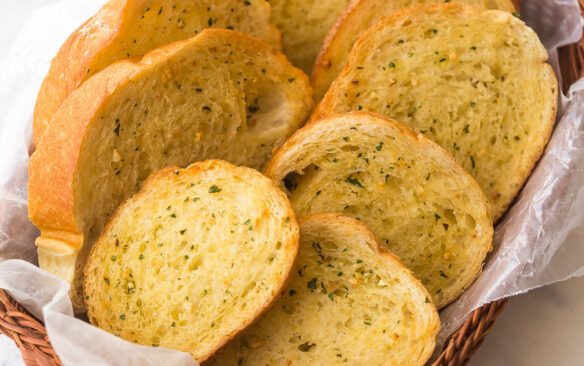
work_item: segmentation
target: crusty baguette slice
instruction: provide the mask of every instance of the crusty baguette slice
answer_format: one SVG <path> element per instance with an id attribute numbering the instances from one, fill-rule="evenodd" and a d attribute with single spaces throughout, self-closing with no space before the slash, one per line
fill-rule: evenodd
<path id="1" fill-rule="evenodd" d="M 311 82 L 315 91 L 315 101 L 320 101 L 331 84 L 341 71 L 353 46 L 359 37 L 363 33 L 380 19 L 393 14 L 398 11 L 417 4 L 423 4 L 444 3 L 444 0 L 394 0 L 390 1 L 368 0 L 355 0 L 344 11 L 326 37 L 315 63 L 311 76 Z M 497 9 L 509 12 L 515 12 L 515 8 L 511 0 L 453 0 L 451 1 L 471 5 L 483 9 Z"/>
<path id="2" fill-rule="evenodd" d="M 427 288 L 438 308 L 443 307 L 461 294 L 474 280 L 481 270 L 483 261 L 491 248 L 493 229 L 485 196 L 471 176 L 442 148 L 422 135 L 380 115 L 368 113 L 349 113 L 329 117 L 307 126 L 296 133 L 275 153 L 264 173 L 276 181 L 288 194 L 298 216 L 323 212 L 338 212 L 361 220 L 373 230 L 381 244 L 386 246 L 408 266 Z"/>
<path id="3" fill-rule="evenodd" d="M 121 205 L 92 249 L 87 262 L 84 287 L 90 322 L 131 342 L 176 349 L 190 353 L 196 361 L 203 362 L 230 339 L 249 325 L 274 302 L 282 290 L 293 267 L 298 250 L 299 230 L 297 220 L 288 200 L 273 182 L 253 169 L 234 166 L 224 161 L 211 160 L 191 165 L 188 169 L 167 168 L 152 175 L 139 193 Z"/>
<path id="4" fill-rule="evenodd" d="M 221 350 L 207 365 L 227 366 L 276 365 L 399 365 L 404 366 L 423 365 L 432 353 L 440 324 L 437 312 L 425 288 L 397 258 L 380 247 L 374 235 L 367 226 L 354 219 L 329 213 L 304 216 L 300 219 L 301 241 L 296 267 L 282 297 L 265 316 Z"/>
<path id="5" fill-rule="evenodd" d="M 110 0 L 98 13 L 73 32 L 58 52 L 42 85 L 38 96 L 33 119 L 34 140 L 37 145 L 47 130 L 52 117 L 69 94 L 88 78 L 117 60 L 142 55 L 165 44 L 194 36 L 206 28 L 231 28 L 258 37 L 281 51 L 281 41 L 280 32 L 269 23 L 270 9 L 264 0 L 174 0 L 170 2 L 162 0 Z"/>
<path id="6" fill-rule="evenodd" d="M 89 79 L 70 95 L 56 114 L 46 136 L 38 146 L 29 163 L 29 217 L 42 232 L 37 241 L 40 266 L 72 283 L 72 297 L 76 311 L 83 311 L 80 279 L 87 251 L 119 204 L 139 190 L 141 182 L 153 172 L 170 165 L 186 166 L 195 161 L 218 157 L 236 164 L 260 168 L 267 162 L 271 150 L 285 141 L 308 117 L 313 102 L 307 76 L 291 65 L 284 56 L 259 39 L 234 31 L 219 29 L 206 29 L 196 37 L 168 45 L 151 52 L 142 58 L 118 61 Z"/>
<path id="7" fill-rule="evenodd" d="M 379 22 L 363 34 L 353 49 L 346 65 L 311 117 L 316 120 L 326 115 L 342 112 L 362 110 L 381 113 L 391 117 L 434 140 L 454 155 L 456 159 L 479 183 L 492 205 L 492 214 L 495 222 L 502 216 L 524 183 L 541 154 L 550 136 L 556 115 L 558 86 L 554 72 L 546 62 L 547 53 L 534 31 L 513 15 L 498 10 L 482 11 L 462 4 L 451 3 L 447 4 L 419 6 L 399 12 Z"/>
<path id="8" fill-rule="evenodd" d="M 284 52 L 294 65 L 300 68 L 309 75 L 324 39 L 336 20 L 351 0 L 328 0 L 324 1 L 304 0 L 269 0 L 272 10 L 271 22 L 281 30 Z"/>

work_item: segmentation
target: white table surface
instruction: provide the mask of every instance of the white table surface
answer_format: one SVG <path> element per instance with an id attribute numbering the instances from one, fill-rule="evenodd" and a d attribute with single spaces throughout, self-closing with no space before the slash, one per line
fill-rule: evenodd
<path id="1" fill-rule="evenodd" d="M 484 344 L 470 362 L 471 366 L 584 366 L 584 278 L 578 278 L 539 289 L 512 299 L 497 322 Z M 0 0 L 0 55 L 4 55 L 12 44 L 15 30 L 26 12 L 52 0 Z M 18 366 L 23 365 L 19 352 L 11 340 L 0 334 L 0 366 Z"/>

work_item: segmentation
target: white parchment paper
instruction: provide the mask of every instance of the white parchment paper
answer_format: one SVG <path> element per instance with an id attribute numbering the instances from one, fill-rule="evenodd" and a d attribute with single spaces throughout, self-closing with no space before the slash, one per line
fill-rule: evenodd
<path id="1" fill-rule="evenodd" d="M 8 290 L 22 304 L 45 323 L 51 342 L 64 365 L 197 365 L 188 354 L 166 349 L 138 346 L 120 339 L 73 317 L 71 303 L 67 295 L 69 286 L 63 281 L 36 267 L 36 251 L 33 241 L 39 233 L 28 220 L 26 182 L 28 157 L 31 150 L 31 129 L 32 113 L 38 89 L 53 57 L 62 43 L 73 30 L 98 10 L 105 0 L 26 0 L 28 8 L 33 3 L 38 6 L 17 23 L 22 26 L 12 49 L 0 59 L 0 110 L 4 112 L 0 118 L 0 287 Z M 534 288 L 584 274 L 584 79 L 572 86 L 569 96 L 561 96 L 557 125 L 543 157 L 511 209 L 496 228 L 493 253 L 489 256 L 482 275 L 459 299 L 441 312 L 442 328 L 438 340 L 439 348 L 450 334 L 462 324 L 468 313 L 485 303 L 524 292 Z M 582 33 L 582 24 L 576 0 L 523 0 L 521 16 L 537 32 L 550 54 L 550 61 L 559 77 L 556 48 L 579 40 Z"/>

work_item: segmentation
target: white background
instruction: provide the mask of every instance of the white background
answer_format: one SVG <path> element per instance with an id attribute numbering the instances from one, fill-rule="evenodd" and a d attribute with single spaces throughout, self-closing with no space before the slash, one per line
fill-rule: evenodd
<path id="1" fill-rule="evenodd" d="M 470 362 L 471 366 L 509 365 L 518 366 L 584 366 L 584 278 L 570 280 L 561 284 L 552 285 L 512 299 L 478 353 Z M 0 0 L 0 58 L 7 54 L 26 14 L 38 7 L 52 2 L 55 0 Z M 23 365 L 18 351 L 10 340 L 0 334 L 0 366 L 9 365 Z"/>

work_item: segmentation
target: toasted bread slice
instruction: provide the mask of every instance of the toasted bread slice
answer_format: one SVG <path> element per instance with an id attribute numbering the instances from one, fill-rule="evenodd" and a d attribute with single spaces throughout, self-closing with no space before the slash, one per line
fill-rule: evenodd
<path id="1" fill-rule="evenodd" d="M 235 0 L 176 0 L 169 2 L 162 0 L 111 0 L 94 16 L 73 32 L 58 52 L 42 85 L 37 100 L 33 121 L 34 140 L 37 145 L 47 130 L 52 117 L 69 94 L 88 78 L 117 60 L 143 55 L 152 50 L 168 43 L 192 37 L 206 28 L 229 28 L 255 36 L 281 50 L 281 40 L 280 33 L 269 21 L 270 9 L 264 0 L 251 0 L 247 1 Z"/>
<path id="2" fill-rule="evenodd" d="M 302 0 L 269 0 L 272 10 L 271 22 L 281 30 L 284 52 L 294 65 L 300 68 L 310 75 L 315 60 L 325 37 L 339 16 L 351 0 L 330 0 L 324 1 Z"/>
<path id="3" fill-rule="evenodd" d="M 139 193 L 122 204 L 92 249 L 87 262 L 84 286 L 90 322 L 120 337 L 139 344 L 165 347 L 189 352 L 198 363 L 204 361 L 230 339 L 249 325 L 274 302 L 282 290 L 293 267 L 298 250 L 299 230 L 295 215 L 286 197 L 273 182 L 253 169 L 235 166 L 223 161 L 212 160 L 193 164 L 188 169 L 168 168 L 151 175 Z"/>
<path id="4" fill-rule="evenodd" d="M 139 190 L 141 183 L 153 172 L 171 165 L 186 166 L 193 162 L 213 158 L 228 160 L 234 164 L 260 168 L 267 162 L 272 149 L 285 141 L 308 117 L 313 102 L 307 76 L 291 65 L 284 56 L 259 39 L 234 31 L 219 29 L 207 29 L 194 38 L 174 43 L 151 52 L 141 59 L 120 60 L 89 79 L 70 95 L 55 116 L 46 137 L 38 146 L 29 163 L 29 217 L 42 232 L 37 241 L 40 266 L 72 283 L 72 297 L 76 311 L 82 311 L 80 279 L 87 251 L 119 204 Z"/>
<path id="5" fill-rule="evenodd" d="M 357 220 L 335 214 L 325 213 L 300 218 L 301 242 L 296 267 L 282 297 L 265 316 L 221 350 L 207 365 L 235 366 L 256 365 L 423 365 L 432 353 L 440 324 L 437 312 L 425 288 L 397 258 L 379 246 L 374 235 L 367 226 Z"/>
<path id="6" fill-rule="evenodd" d="M 438 308 L 443 307 L 461 294 L 474 280 L 481 271 L 483 261 L 492 246 L 493 228 L 484 194 L 469 174 L 442 148 L 422 135 L 380 115 L 368 113 L 350 113 L 329 117 L 304 127 L 296 133 L 277 151 L 265 170 L 265 174 L 274 179 L 287 193 L 298 216 L 324 212 L 337 212 L 360 220 L 368 225 L 377 236 L 379 242 L 401 259 L 426 286 Z"/>
<path id="7" fill-rule="evenodd" d="M 424 134 L 451 152 L 459 163 L 474 177 L 485 192 L 492 206 L 492 214 L 495 222 L 502 216 L 522 186 L 543 151 L 552 131 L 556 113 L 558 87 L 554 72 L 546 61 L 547 53 L 534 31 L 513 15 L 498 10 L 482 11 L 460 4 L 445 4 L 420 6 L 399 12 L 379 22 L 361 37 L 354 48 L 345 67 L 313 114 L 314 120 L 333 113 L 362 110 L 382 113 Z"/>
<path id="8" fill-rule="evenodd" d="M 398 11 L 417 4 L 423 4 L 444 3 L 444 0 L 394 0 L 390 1 L 368 0 L 355 0 L 344 11 L 328 34 L 316 60 L 311 76 L 311 82 L 315 91 L 315 101 L 320 101 L 331 84 L 341 71 L 353 46 L 359 37 L 363 33 L 380 19 L 393 14 Z M 497 9 L 509 12 L 515 12 L 515 8 L 511 0 L 453 0 L 451 1 L 475 6 L 481 9 Z"/>

